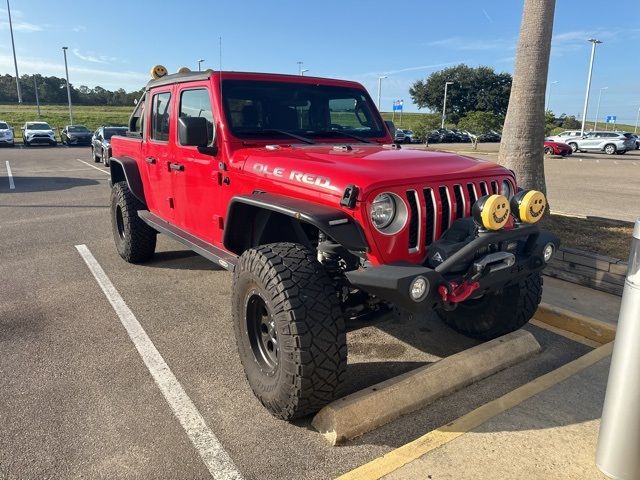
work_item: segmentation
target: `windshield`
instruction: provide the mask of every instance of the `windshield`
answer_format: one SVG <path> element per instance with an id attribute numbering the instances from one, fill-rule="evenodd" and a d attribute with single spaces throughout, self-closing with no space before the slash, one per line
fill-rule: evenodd
<path id="1" fill-rule="evenodd" d="M 89 131 L 87 127 L 79 125 L 75 126 L 69 126 L 68 128 L 68 132 L 79 133 L 88 133 Z"/>
<path id="2" fill-rule="evenodd" d="M 124 128 L 105 128 L 104 131 L 104 138 L 107 139 L 111 139 L 112 136 L 117 135 L 125 135 L 128 129 Z"/>
<path id="3" fill-rule="evenodd" d="M 39 123 L 27 124 L 27 129 L 34 130 L 51 130 L 51 128 L 48 124 L 43 122 L 44 123 Z"/>
<path id="4" fill-rule="evenodd" d="M 2 130 L 9 129 L 8 125 L 6 123 L 2 122 L 0 122 L 0 130 Z"/>
<path id="5" fill-rule="evenodd" d="M 288 82 L 249 81 L 243 80 L 225 80 L 222 87 L 225 112 L 232 133 L 239 138 L 287 137 L 286 132 L 306 137 L 323 136 L 354 138 L 353 135 L 363 138 L 386 137 L 386 131 L 366 93 L 356 88 Z"/>

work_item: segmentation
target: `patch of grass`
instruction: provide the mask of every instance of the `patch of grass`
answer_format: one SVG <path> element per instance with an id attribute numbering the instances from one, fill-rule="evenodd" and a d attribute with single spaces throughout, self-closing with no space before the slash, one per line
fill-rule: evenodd
<path id="1" fill-rule="evenodd" d="M 541 222 L 542 227 L 551 231 L 560 237 L 562 246 L 575 248 L 628 261 L 634 223 L 594 217 L 571 217 L 551 214 L 545 217 Z"/>
<path id="2" fill-rule="evenodd" d="M 16 138 L 22 139 L 21 127 L 28 121 L 45 121 L 51 126 L 56 128 L 56 134 L 58 137 L 60 132 L 69 122 L 69 116 L 68 105 L 41 105 L 41 115 L 38 119 L 36 105 L 14 105 L 2 104 L 0 108 L 0 121 L 5 121 L 14 127 Z M 134 106 L 79 106 L 73 106 L 74 124 L 81 124 L 86 126 L 91 130 L 95 130 L 98 126 L 106 124 L 127 124 Z"/>

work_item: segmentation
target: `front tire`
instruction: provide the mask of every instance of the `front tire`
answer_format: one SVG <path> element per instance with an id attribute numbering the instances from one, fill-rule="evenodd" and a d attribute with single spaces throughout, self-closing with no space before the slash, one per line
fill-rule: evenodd
<path id="1" fill-rule="evenodd" d="M 544 150 L 544 154 L 547 155 L 552 155 L 554 153 L 552 148 L 548 147 L 545 147 Z"/>
<path id="2" fill-rule="evenodd" d="M 276 417 L 287 420 L 312 414 L 333 400 L 345 373 L 347 355 L 345 325 L 335 289 L 328 276 L 311 251 L 302 245 L 291 243 L 276 243 L 250 249 L 242 254 L 234 271 L 232 310 L 237 349 L 249 384 L 257 398 Z"/>
<path id="3" fill-rule="evenodd" d="M 143 222 L 138 215 L 138 211 L 146 208 L 133 194 L 125 181 L 114 184 L 111 193 L 111 210 L 112 230 L 117 250 L 120 256 L 129 263 L 139 263 L 151 259 L 155 252 L 157 232 Z"/>
<path id="4" fill-rule="evenodd" d="M 578 148 L 577 143 L 573 142 L 572 142 L 568 144 L 571 148 L 574 153 L 578 151 Z"/>
<path id="5" fill-rule="evenodd" d="M 98 163 L 102 160 L 96 155 L 96 151 L 94 147 L 92 147 L 92 151 L 91 149 L 93 161 L 96 163 Z"/>
<path id="6" fill-rule="evenodd" d="M 106 168 L 110 166 L 110 164 L 108 152 L 103 149 L 102 152 L 102 162 Z"/>
<path id="7" fill-rule="evenodd" d="M 607 144 L 604 148 L 604 152 L 609 155 L 612 155 L 616 153 L 616 146 L 612 144 Z"/>
<path id="8" fill-rule="evenodd" d="M 541 274 L 535 273 L 513 285 L 506 287 L 498 293 L 485 295 L 479 299 L 468 300 L 458 305 L 455 310 L 449 311 L 438 309 L 437 313 L 443 322 L 458 332 L 475 339 L 484 340 L 490 340 L 520 329 L 532 318 L 541 300 L 543 281 Z"/>

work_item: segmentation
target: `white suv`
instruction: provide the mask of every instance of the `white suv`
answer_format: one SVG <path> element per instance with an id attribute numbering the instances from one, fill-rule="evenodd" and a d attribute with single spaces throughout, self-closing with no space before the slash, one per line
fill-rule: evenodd
<path id="1" fill-rule="evenodd" d="M 581 138 L 581 130 L 568 130 L 560 133 L 560 134 L 552 136 L 546 138 L 547 141 L 551 141 L 563 143 L 568 143 L 570 139 L 575 138 Z"/>
<path id="2" fill-rule="evenodd" d="M 24 146 L 29 146 L 36 143 L 43 143 L 55 146 L 57 143 L 53 129 L 45 122 L 26 122 L 22 129 Z"/>
<path id="3" fill-rule="evenodd" d="M 13 131 L 10 125 L 3 121 L 0 121 L 0 145 L 7 145 L 13 147 L 14 145 L 14 138 Z"/>
<path id="4" fill-rule="evenodd" d="M 630 150 L 635 149 L 635 140 L 630 133 L 600 131 L 593 131 L 582 137 L 569 139 L 566 143 L 571 147 L 574 152 L 579 151 L 603 151 L 609 155 L 616 154 L 623 154 Z"/>

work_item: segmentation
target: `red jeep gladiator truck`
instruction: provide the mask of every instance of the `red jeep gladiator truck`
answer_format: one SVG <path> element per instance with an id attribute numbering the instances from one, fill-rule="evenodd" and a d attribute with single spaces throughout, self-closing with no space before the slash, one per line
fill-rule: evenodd
<path id="1" fill-rule="evenodd" d="M 395 145 L 384 122 L 363 85 L 350 81 L 287 75 L 208 71 L 170 74 L 149 82 L 130 119 L 127 137 L 112 137 L 111 180 L 111 217 L 116 248 L 123 259 L 133 263 L 148 261 L 154 254 L 157 233 L 166 234 L 233 273 L 232 316 L 239 356 L 252 390 L 265 407 L 277 417 L 289 419 L 310 414 L 332 400 L 345 372 L 347 357 L 345 321 L 391 307 L 404 311 L 434 310 L 445 323 L 461 333 L 486 341 L 520 328 L 532 317 L 541 299 L 542 284 L 541 271 L 559 245 L 557 237 L 536 226 L 547 204 L 541 192 L 519 190 L 512 172 L 496 164 L 451 153 L 408 150 Z"/>

